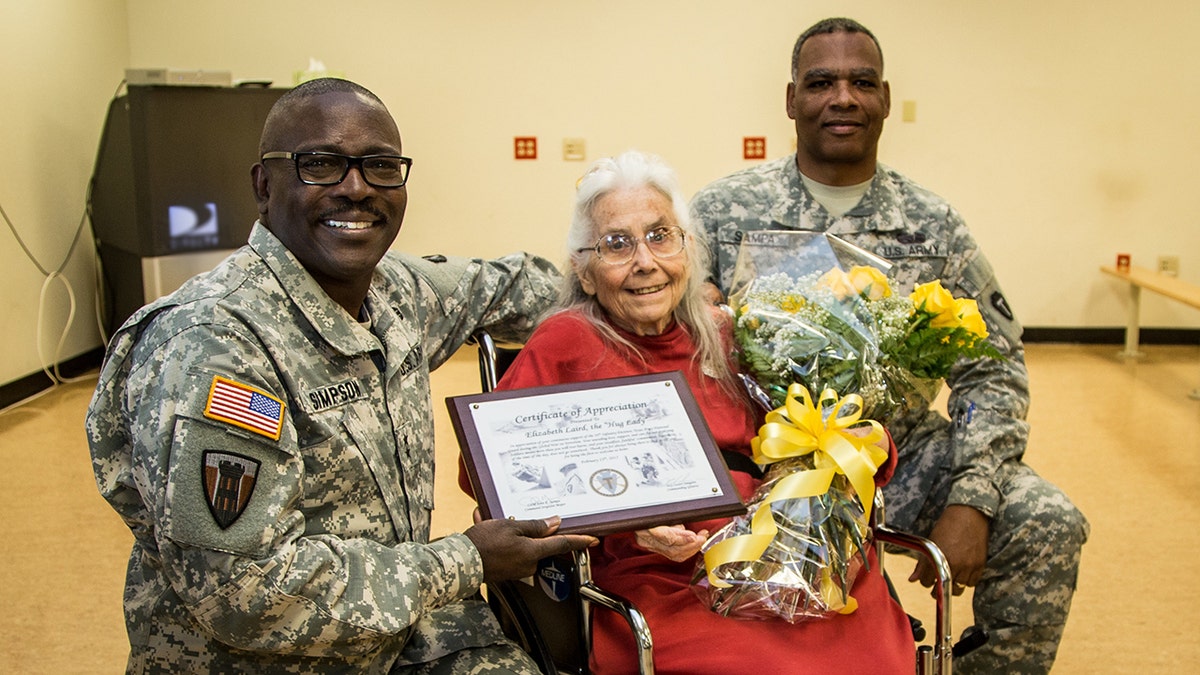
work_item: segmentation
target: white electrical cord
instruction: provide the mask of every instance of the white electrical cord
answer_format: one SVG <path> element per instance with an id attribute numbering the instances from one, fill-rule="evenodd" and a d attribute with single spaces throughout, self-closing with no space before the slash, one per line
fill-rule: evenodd
<path id="1" fill-rule="evenodd" d="M 66 277 L 57 272 L 49 275 L 44 279 L 39 297 L 38 315 L 36 337 L 39 357 L 42 361 L 42 370 L 50 379 L 58 383 L 68 383 L 82 380 L 87 377 L 64 378 L 59 370 L 62 351 L 69 329 L 73 324 L 76 308 L 76 304 L 73 289 Z M 44 314 L 46 293 L 50 283 L 60 278 L 67 293 L 69 302 L 69 309 L 64 329 L 61 334 L 51 361 L 53 365 L 53 372 L 45 366 L 46 360 L 42 354 Z"/>
<path id="2" fill-rule="evenodd" d="M 42 371 L 51 382 L 51 386 L 1 409 L 2 414 L 38 399 L 62 385 L 93 378 L 95 374 L 87 374 L 72 378 L 63 377 L 59 371 L 62 349 L 73 324 L 76 308 L 75 296 L 70 282 L 62 273 L 71 258 L 82 233 L 86 218 L 86 212 L 81 219 L 70 247 L 60 266 L 52 272 L 46 270 L 31 252 L 19 235 L 14 225 L 0 204 L 0 214 L 27 257 L 44 276 L 39 298 L 36 331 L 36 347 Z M 69 301 L 69 312 L 53 355 L 48 361 L 43 352 L 43 328 L 47 289 L 54 280 L 60 280 L 67 292 Z"/>

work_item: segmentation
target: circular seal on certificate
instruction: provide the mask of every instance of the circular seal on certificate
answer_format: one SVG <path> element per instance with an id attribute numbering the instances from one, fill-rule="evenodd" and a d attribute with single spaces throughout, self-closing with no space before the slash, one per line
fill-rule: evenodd
<path id="1" fill-rule="evenodd" d="M 591 488 L 596 492 L 604 496 L 616 496 L 625 492 L 628 487 L 628 480 L 626 476 L 619 471 L 612 469 L 601 469 L 592 474 L 589 481 Z"/>

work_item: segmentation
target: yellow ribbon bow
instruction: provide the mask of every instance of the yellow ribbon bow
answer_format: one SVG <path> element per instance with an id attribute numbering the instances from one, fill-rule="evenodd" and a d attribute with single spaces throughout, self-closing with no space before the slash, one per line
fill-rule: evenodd
<path id="1" fill-rule="evenodd" d="M 815 469 L 794 472 L 780 479 L 760 504 L 751 519 L 750 533 L 723 540 L 706 551 L 704 557 L 710 585 L 726 589 L 732 585 L 717 577 L 713 570 L 723 564 L 758 560 L 778 532 L 770 507 L 776 501 L 817 496 L 827 492 L 835 475 L 845 474 L 869 517 L 874 494 L 874 474 L 887 459 L 887 451 L 875 444 L 886 435 L 882 426 L 874 420 L 860 419 L 864 401 L 857 393 L 841 397 L 831 389 L 823 390 L 815 405 L 807 389 L 800 385 L 791 384 L 784 405 L 770 412 L 752 443 L 753 459 L 762 465 L 812 453 Z M 823 575 L 821 593 L 830 607 L 844 613 L 852 613 L 857 606 L 853 598 L 841 597 L 827 573 Z M 868 433 L 861 436 L 851 432 L 851 427 L 861 428 L 869 427 Z M 827 407 L 830 411 L 827 417 L 822 413 Z"/>

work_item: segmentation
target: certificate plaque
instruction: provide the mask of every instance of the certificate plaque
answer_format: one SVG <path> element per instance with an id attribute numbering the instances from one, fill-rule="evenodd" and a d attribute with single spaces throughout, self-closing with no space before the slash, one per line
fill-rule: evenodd
<path id="1" fill-rule="evenodd" d="M 540 519 L 556 515 L 563 519 L 559 532 L 598 535 L 742 514 L 746 510 L 691 391 L 680 371 L 446 398 L 450 415 L 482 515 L 486 518 Z"/>

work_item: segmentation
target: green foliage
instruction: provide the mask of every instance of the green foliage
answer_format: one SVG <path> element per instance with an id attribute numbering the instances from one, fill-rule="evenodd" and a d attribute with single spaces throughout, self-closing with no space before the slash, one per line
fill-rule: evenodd
<path id="1" fill-rule="evenodd" d="M 923 310 L 914 310 L 909 322 L 909 327 L 899 338 L 885 341 L 881 344 L 881 350 L 888 361 L 920 378 L 943 379 L 949 374 L 952 367 L 961 358 L 975 359 L 984 358 L 1003 359 L 1002 355 L 988 342 L 960 326 L 952 328 L 935 327 L 930 324 L 937 315 Z"/>

